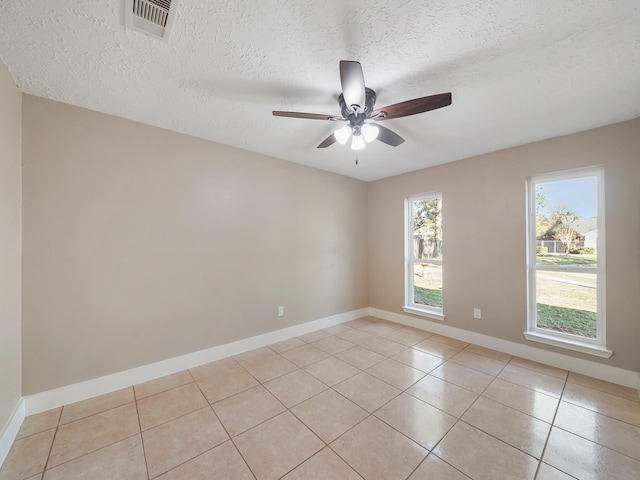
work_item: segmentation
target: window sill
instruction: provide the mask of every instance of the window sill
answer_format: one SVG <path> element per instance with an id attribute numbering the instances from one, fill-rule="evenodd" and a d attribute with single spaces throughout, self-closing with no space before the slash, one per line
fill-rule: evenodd
<path id="1" fill-rule="evenodd" d="M 418 315 L 434 319 L 441 321 L 444 321 L 445 317 L 442 313 L 432 310 L 419 308 L 411 306 L 403 306 L 402 308 L 404 312 L 416 315 Z"/>
<path id="2" fill-rule="evenodd" d="M 612 351 L 602 347 L 582 342 L 562 339 L 541 333 L 535 332 L 523 332 L 526 339 L 532 341 L 567 349 L 604 358 L 609 358 L 613 355 Z"/>

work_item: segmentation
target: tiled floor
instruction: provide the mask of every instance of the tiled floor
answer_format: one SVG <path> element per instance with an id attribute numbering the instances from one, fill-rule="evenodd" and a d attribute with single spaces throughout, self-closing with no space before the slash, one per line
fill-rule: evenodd
<path id="1" fill-rule="evenodd" d="M 27 417 L 0 473 L 0 479 L 59 480 L 66 479 L 287 479 L 411 479 L 636 479 L 640 478 L 640 402 L 636 391 L 437 335 L 366 317 L 99 397 Z"/>

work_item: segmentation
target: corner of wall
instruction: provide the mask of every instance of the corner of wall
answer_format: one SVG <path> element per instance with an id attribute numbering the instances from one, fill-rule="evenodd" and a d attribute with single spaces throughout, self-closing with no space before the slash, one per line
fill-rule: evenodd
<path id="1" fill-rule="evenodd" d="M 23 397 L 18 402 L 4 427 L 0 433 L 0 467 L 1 467 L 7 456 L 25 418 L 25 402 Z"/>
<path id="2" fill-rule="evenodd" d="M 0 366 L 0 457 L 0 464 L 3 462 L 24 418 L 24 404 L 21 397 L 22 389 L 22 353 L 21 349 L 22 287 L 22 271 L 21 267 L 22 251 L 22 95 L 6 65 L 0 59 L 0 229 L 3 233 L 0 248 L 0 306 Z"/>

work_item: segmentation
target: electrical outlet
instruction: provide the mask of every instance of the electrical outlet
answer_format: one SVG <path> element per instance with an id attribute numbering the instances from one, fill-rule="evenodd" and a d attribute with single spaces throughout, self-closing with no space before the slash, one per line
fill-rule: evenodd
<path id="1" fill-rule="evenodd" d="M 474 318 L 475 319 L 481 319 L 481 309 L 477 308 L 474 308 L 473 312 Z"/>
<path id="2" fill-rule="evenodd" d="M 278 309 L 278 317 L 283 317 L 284 315 L 284 306 L 279 306 Z"/>

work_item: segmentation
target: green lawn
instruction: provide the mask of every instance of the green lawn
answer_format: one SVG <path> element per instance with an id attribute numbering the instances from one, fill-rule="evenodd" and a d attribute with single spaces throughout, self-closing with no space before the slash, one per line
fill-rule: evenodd
<path id="1" fill-rule="evenodd" d="M 442 267 L 438 265 L 424 263 L 426 264 L 416 267 L 416 275 L 414 275 L 414 303 L 442 308 Z"/>
<path id="2" fill-rule="evenodd" d="M 545 254 L 536 256 L 537 263 L 540 265 L 584 265 L 595 266 L 597 263 L 597 254 Z"/>
<path id="3" fill-rule="evenodd" d="M 573 272 L 546 271 L 538 273 L 536 280 L 537 286 L 537 326 L 542 328 L 595 339 L 596 327 L 597 295 L 596 274 L 588 272 Z M 442 308 L 442 268 L 438 265 L 426 264 L 417 268 L 414 277 L 414 303 Z M 595 265 L 597 255 L 559 255 L 549 254 L 537 256 L 539 263 L 554 265 Z"/>
<path id="4" fill-rule="evenodd" d="M 597 295 L 597 278 L 595 273 L 560 272 L 556 271 L 538 271 L 536 276 L 537 296 L 536 300 L 537 308 L 537 323 L 538 327 L 588 338 L 595 338 L 596 330 Z M 579 257 L 583 255 L 576 255 L 572 257 Z"/>
<path id="5" fill-rule="evenodd" d="M 595 338 L 596 334 L 596 313 L 588 311 L 561 307 L 537 303 L 537 327 L 590 338 Z"/>
<path id="6" fill-rule="evenodd" d="M 442 291 L 440 290 L 423 288 L 423 287 L 414 286 L 414 303 L 438 307 L 442 308 Z"/>

